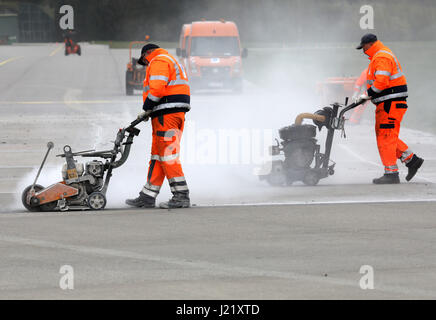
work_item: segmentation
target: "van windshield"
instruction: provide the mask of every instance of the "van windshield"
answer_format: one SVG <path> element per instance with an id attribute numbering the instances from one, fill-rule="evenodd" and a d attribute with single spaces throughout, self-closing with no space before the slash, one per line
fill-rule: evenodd
<path id="1" fill-rule="evenodd" d="M 237 37 L 192 37 L 191 42 L 191 46 L 190 55 L 193 56 L 239 56 L 240 54 L 239 42 Z"/>

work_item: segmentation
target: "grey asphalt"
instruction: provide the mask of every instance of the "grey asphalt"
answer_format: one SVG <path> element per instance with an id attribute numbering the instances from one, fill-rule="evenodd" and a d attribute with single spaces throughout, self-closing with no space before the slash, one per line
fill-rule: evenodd
<path id="1" fill-rule="evenodd" d="M 124 72 L 128 57 L 128 50 L 111 50 L 105 46 L 83 44 L 83 55 L 65 57 L 57 45 L 0 46 L 0 62 L 16 58 L 0 66 L 0 272 L 0 299 L 365 299 L 436 299 L 435 246 L 436 159 L 434 135 L 405 127 L 401 133 L 416 153 L 425 154 L 426 164 L 412 183 L 406 183 L 402 166 L 402 184 L 394 186 L 372 186 L 371 179 L 381 173 L 369 110 L 361 126 L 347 127 L 347 139 L 336 137 L 332 157 L 336 162 L 336 173 L 313 188 L 300 184 L 284 188 L 270 187 L 253 175 L 254 163 L 239 160 L 225 162 L 211 151 L 221 143 L 220 130 L 228 129 L 232 133 L 244 128 L 254 135 L 258 130 L 276 135 L 277 128 L 288 123 L 308 106 L 290 107 L 280 105 L 283 97 L 273 98 L 246 81 L 244 95 L 209 92 L 194 94 L 182 145 L 186 145 L 185 171 L 191 191 L 193 208 L 178 210 L 138 210 L 125 207 L 124 198 L 135 196 L 144 182 L 149 155 L 150 129 L 147 124 L 141 125 L 142 133 L 135 141 L 132 155 L 125 167 L 115 171 L 108 195 L 108 208 L 101 212 L 29 213 L 22 208 L 19 199 L 21 190 L 31 182 L 44 153 L 47 141 L 53 141 L 56 146 L 41 177 L 41 183 L 46 185 L 60 179 L 61 159 L 54 157 L 66 143 L 73 146 L 73 150 L 108 147 L 118 128 L 130 122 L 140 110 L 140 95 L 129 97 L 124 96 Z M 74 290 L 62 290 L 59 285 L 62 275 L 59 271 L 66 264 L 74 269 Z M 370 265 L 374 272 L 374 289 L 363 290 L 359 285 L 362 275 L 359 268 Z M 159 200 L 170 196 L 166 185 Z M 267 103 L 276 113 L 264 113 Z M 261 143 L 268 144 L 266 137 Z"/>

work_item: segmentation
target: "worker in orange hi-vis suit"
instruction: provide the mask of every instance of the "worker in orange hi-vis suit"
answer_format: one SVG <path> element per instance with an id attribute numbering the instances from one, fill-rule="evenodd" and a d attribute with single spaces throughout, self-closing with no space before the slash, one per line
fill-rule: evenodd
<path id="1" fill-rule="evenodd" d="M 179 64 L 177 60 L 165 50 L 154 44 L 147 44 L 142 49 L 138 63 L 147 66 L 143 94 L 143 110 L 138 117 L 151 117 L 153 139 L 147 181 L 136 199 L 129 199 L 125 201 L 129 205 L 144 208 L 154 208 L 156 199 L 165 178 L 168 179 L 173 196 L 169 201 L 160 204 L 160 208 L 184 208 L 190 206 L 189 191 L 180 161 L 180 140 L 184 129 L 185 113 L 190 110 L 190 89 L 187 76 L 183 66 Z"/>
<path id="2" fill-rule="evenodd" d="M 397 58 L 390 49 L 383 44 L 374 34 L 367 34 L 362 37 L 361 42 L 357 49 L 363 49 L 364 53 L 369 57 L 370 62 L 367 75 L 367 94 L 362 94 L 359 99 L 366 100 L 371 100 L 376 106 L 376 123 L 375 128 L 379 153 L 382 161 L 385 167 L 385 173 L 382 177 L 372 180 L 376 184 L 387 184 L 400 183 L 397 162 L 399 158 L 408 168 L 408 173 L 405 180 L 410 181 L 424 162 L 424 160 L 413 153 L 403 141 L 399 139 L 400 124 L 405 113 L 408 107 L 406 100 L 408 96 L 406 77 Z"/>
<path id="3" fill-rule="evenodd" d="M 368 68 L 367 68 L 365 69 L 364 69 L 359 77 L 356 81 L 353 89 L 354 93 L 352 97 L 352 102 L 357 102 L 359 98 L 360 95 L 364 92 L 366 92 L 366 85 Z M 355 124 L 359 124 L 362 116 L 365 110 L 368 103 L 369 102 L 367 102 L 355 108 L 349 120 L 350 122 Z"/>

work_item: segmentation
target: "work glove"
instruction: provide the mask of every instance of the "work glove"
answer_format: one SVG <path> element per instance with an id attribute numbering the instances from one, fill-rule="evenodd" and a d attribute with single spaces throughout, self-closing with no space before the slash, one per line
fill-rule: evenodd
<path id="1" fill-rule="evenodd" d="M 149 120 L 149 117 L 151 113 L 151 110 L 147 111 L 143 111 L 138 114 L 137 118 L 139 119 L 143 119 L 144 122 L 145 120 L 145 122 Z"/>
<path id="2" fill-rule="evenodd" d="M 359 100 L 359 92 L 355 92 L 352 97 L 351 99 L 352 103 L 357 103 Z"/>
<path id="3" fill-rule="evenodd" d="M 358 102 L 363 101 L 361 100 L 366 101 L 372 98 L 366 94 L 362 94 L 358 97 L 360 98 L 356 101 Z"/>

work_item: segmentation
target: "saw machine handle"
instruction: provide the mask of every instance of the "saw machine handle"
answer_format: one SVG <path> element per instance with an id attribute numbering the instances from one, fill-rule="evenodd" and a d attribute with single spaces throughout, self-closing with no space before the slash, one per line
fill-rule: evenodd
<path id="1" fill-rule="evenodd" d="M 345 112 L 346 112 L 366 102 L 367 100 L 362 99 L 360 100 L 355 103 L 353 103 L 348 106 L 347 106 L 342 110 L 341 111 L 338 117 L 341 118 L 344 116 Z"/>
<path id="2" fill-rule="evenodd" d="M 129 155 L 134 136 L 139 136 L 140 130 L 136 128 L 136 124 L 137 125 L 148 118 L 148 116 L 143 116 L 143 117 L 135 119 L 129 126 L 125 128 L 120 130 L 117 135 L 117 138 L 115 142 L 115 147 L 117 151 L 121 153 L 121 157 L 117 160 L 113 159 L 113 162 L 111 163 L 111 167 L 114 168 L 120 167 L 122 165 L 126 162 Z M 125 136 L 125 132 L 129 132 L 126 142 L 123 143 Z M 117 149 L 122 145 L 121 144 L 125 147 L 119 150 Z"/>
<path id="3" fill-rule="evenodd" d="M 344 114 L 348 111 L 366 102 L 367 100 L 362 99 L 358 101 L 347 106 L 343 109 L 342 109 L 337 117 L 332 118 L 332 120 L 331 127 L 338 130 L 343 130 L 344 128 L 345 121 Z"/>
<path id="4" fill-rule="evenodd" d="M 124 129 L 125 131 L 135 135 L 136 136 L 138 136 L 140 132 L 140 130 L 135 127 L 140 123 L 144 121 L 148 121 L 145 119 L 148 119 L 149 115 L 148 115 L 140 118 L 138 118 L 133 121 L 132 121 L 130 125 Z"/>

